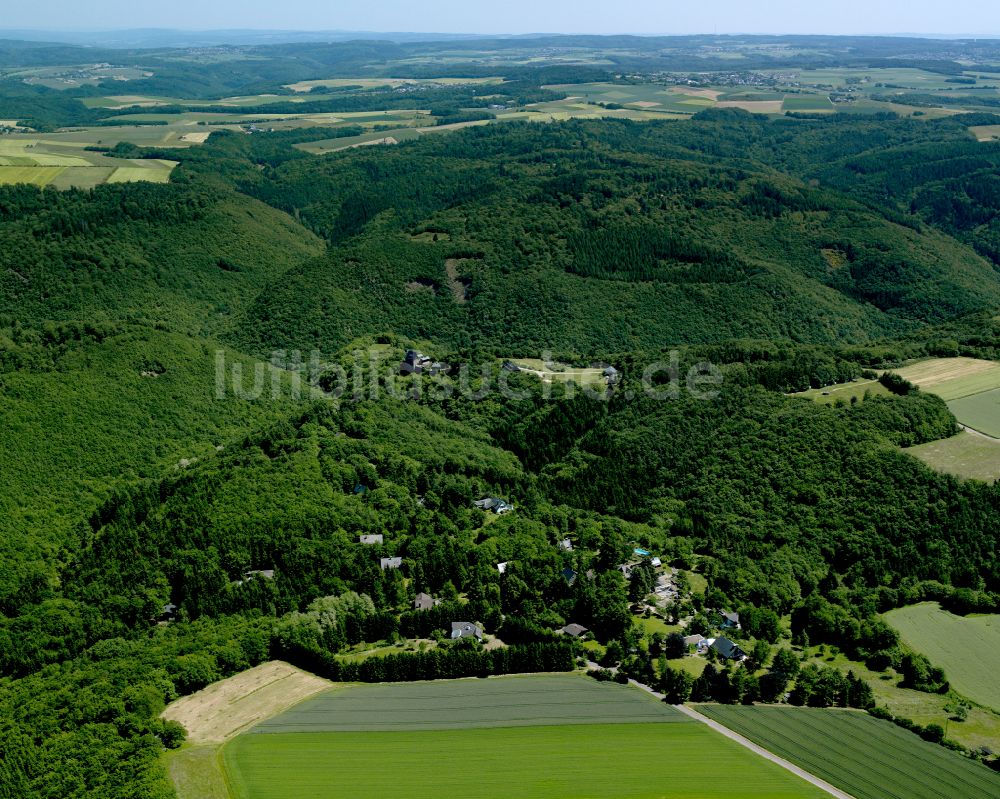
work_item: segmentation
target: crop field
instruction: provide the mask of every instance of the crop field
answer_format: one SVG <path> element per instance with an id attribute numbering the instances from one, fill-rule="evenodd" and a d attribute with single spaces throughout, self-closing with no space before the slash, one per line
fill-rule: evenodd
<path id="1" fill-rule="evenodd" d="M 1000 478 L 1000 441 L 970 432 L 964 431 L 953 437 L 908 448 L 906 452 L 918 458 L 930 467 L 939 471 L 967 479 L 975 479 L 992 483 Z"/>
<path id="2" fill-rule="evenodd" d="M 859 711 L 769 706 L 734 706 L 700 705 L 698 711 L 860 799 L 978 799 L 1000 795 L 1000 774 L 940 746 L 923 741 L 913 733 Z"/>
<path id="3" fill-rule="evenodd" d="M 989 436 L 1000 439 L 1000 362 L 968 358 L 944 358 L 921 361 L 893 371 L 924 390 L 936 394 L 946 401 L 960 423 Z"/>
<path id="4" fill-rule="evenodd" d="M 961 357 L 963 358 L 940 358 L 920 361 L 892 371 L 924 390 L 936 394 L 946 401 L 950 401 L 987 391 L 1000 388 L 1000 362 Z"/>
<path id="5" fill-rule="evenodd" d="M 712 799 L 732 796 L 728 781 L 705 779 L 710 774 L 740 774 L 740 796 L 772 799 L 821 797 L 826 795 L 793 775 L 633 687 L 595 682 L 581 676 L 531 676 L 353 687 L 318 696 L 230 741 L 222 751 L 229 785 L 236 799 L 334 799 L 341 797 L 404 795 L 410 799 L 500 797 L 551 799 L 573 796 L 662 797 Z M 641 756 L 656 766 L 624 768 Z"/>
<path id="6" fill-rule="evenodd" d="M 961 423 L 975 430 L 994 438 L 1000 439 L 1000 389 L 995 389 L 954 400 L 948 403 L 949 407 Z"/>
<path id="7" fill-rule="evenodd" d="M 979 142 L 984 142 L 1000 140 L 1000 125 L 993 125 L 991 126 L 976 126 L 969 129 L 972 134 L 976 137 Z"/>
<path id="8" fill-rule="evenodd" d="M 996 671 L 1000 660 L 1000 615 L 976 615 L 960 617 L 943 610 L 935 603 L 922 603 L 894 610 L 884 615 L 885 621 L 898 630 L 904 642 L 914 650 L 923 654 L 934 664 L 943 668 L 951 684 L 956 691 L 974 701 L 1000 711 L 1000 674 Z"/>
<path id="9" fill-rule="evenodd" d="M 57 139 L 46 133 L 45 138 L 26 136 L 11 136 L 0 140 L 0 184 L 28 183 L 39 186 L 51 185 L 57 188 L 89 188 L 106 183 L 142 181 L 166 183 L 176 162 L 157 160 L 128 160 L 114 159 L 100 153 L 86 150 L 87 142 Z"/>
<path id="10" fill-rule="evenodd" d="M 783 103 L 783 111 L 805 112 L 834 111 L 834 106 L 826 94 L 793 94 L 785 96 Z"/>

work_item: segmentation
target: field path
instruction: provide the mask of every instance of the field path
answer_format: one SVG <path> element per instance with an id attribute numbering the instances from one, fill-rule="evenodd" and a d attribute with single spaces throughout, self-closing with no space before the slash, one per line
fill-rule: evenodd
<path id="1" fill-rule="evenodd" d="M 760 746 L 741 735 L 708 718 L 692 708 L 682 705 L 673 705 L 677 710 L 692 718 L 708 726 L 717 732 L 736 742 L 764 758 L 789 771 L 818 788 L 839 799 L 855 799 L 851 795 L 841 790 Z"/>
<path id="2" fill-rule="evenodd" d="M 672 705 L 675 709 L 694 720 L 700 722 L 758 755 L 772 762 L 838 799 L 855 799 L 854 797 L 751 741 L 743 736 L 712 720 L 690 707 L 683 705 Z M 662 701 L 665 695 L 644 684 L 630 678 L 628 682 Z M 595 669 L 601 668 L 596 662 L 588 661 L 588 668 Z"/>

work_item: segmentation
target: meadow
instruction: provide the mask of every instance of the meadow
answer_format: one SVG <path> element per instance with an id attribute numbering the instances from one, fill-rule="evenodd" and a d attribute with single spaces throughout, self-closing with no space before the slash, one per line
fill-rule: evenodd
<path id="1" fill-rule="evenodd" d="M 1000 794 L 1000 776 L 982 765 L 921 739 L 912 733 L 859 711 L 771 706 L 737 706 L 701 705 L 698 711 L 860 799 L 942 799 L 977 799 Z"/>
<path id="2" fill-rule="evenodd" d="M 742 797 L 821 797 L 824 793 L 633 687 L 589 681 L 581 676 L 515 677 L 356 687 L 317 696 L 231 740 L 221 752 L 232 794 L 239 799 L 301 799 L 397 795 L 404 784 L 406 797 L 518 797 L 546 799 L 573 795 L 715 799 L 732 795 L 730 784 L 712 775 L 739 773 Z M 641 754 L 654 759 L 655 766 L 622 768 Z"/>
<path id="3" fill-rule="evenodd" d="M 908 448 L 906 451 L 932 468 L 967 479 L 975 479 L 993 483 L 1000 478 L 1000 440 L 995 440 L 989 437 L 962 430 L 957 436 Z"/>
<path id="4" fill-rule="evenodd" d="M 1000 661 L 1000 615 L 973 615 L 962 617 L 947 612 L 935 603 L 922 603 L 890 611 L 884 615 L 885 621 L 898 630 L 904 642 L 914 650 L 923 654 L 934 664 L 944 669 L 952 686 L 956 691 L 974 701 L 1000 711 L 1000 676 L 997 672 L 997 665 Z"/>
<path id="5" fill-rule="evenodd" d="M 924 390 L 943 398 L 960 423 L 988 436 L 1000 439 L 1000 363 L 972 358 L 942 358 L 921 361 L 893 371 Z"/>

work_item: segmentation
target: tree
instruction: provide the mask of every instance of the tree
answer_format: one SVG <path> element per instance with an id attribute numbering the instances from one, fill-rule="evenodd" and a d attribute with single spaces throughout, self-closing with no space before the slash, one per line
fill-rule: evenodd
<path id="1" fill-rule="evenodd" d="M 674 632 L 669 634 L 665 640 L 663 650 L 667 659 L 678 659 L 683 657 L 687 652 L 687 646 L 684 641 L 684 636 L 677 632 Z"/>
<path id="2" fill-rule="evenodd" d="M 665 695 L 664 701 L 671 704 L 684 704 L 691 696 L 695 678 L 689 672 L 679 669 L 668 667 L 661 678 L 660 689 Z"/>

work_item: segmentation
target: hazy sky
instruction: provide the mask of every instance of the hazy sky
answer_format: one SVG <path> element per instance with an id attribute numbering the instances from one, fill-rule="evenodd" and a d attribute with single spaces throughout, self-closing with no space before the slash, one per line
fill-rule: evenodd
<path id="1" fill-rule="evenodd" d="M 992 0 L 715 0 L 492 0 L 259 0 L 170 0 L 161 3 L 144 0 L 31 0 L 27 2 L 1 0 L 0 28 L 69 29 L 114 29 L 148 27 L 193 29 L 256 28 L 287 30 L 353 30 L 485 33 L 560 32 L 571 33 L 883 33 L 1000 34 L 1000 4 Z"/>

